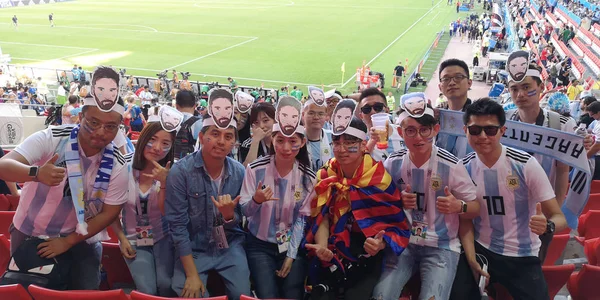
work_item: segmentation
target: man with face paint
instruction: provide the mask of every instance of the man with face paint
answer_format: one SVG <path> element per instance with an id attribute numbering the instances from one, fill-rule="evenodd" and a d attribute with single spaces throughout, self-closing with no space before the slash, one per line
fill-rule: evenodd
<path id="1" fill-rule="evenodd" d="M 67 253 L 73 260 L 70 270 L 69 278 L 63 281 L 67 289 L 80 290 L 89 290 L 98 289 L 100 284 L 100 266 L 102 246 L 100 241 L 110 239 L 104 229 L 118 217 L 122 205 L 128 198 L 129 169 L 126 163 L 130 156 L 124 157 L 112 142 L 118 133 L 124 111 L 123 103 L 120 99 L 115 106 L 120 108 L 106 112 L 101 111 L 90 97 L 83 107 L 80 115 L 81 125 L 65 125 L 40 131 L 30 136 L 14 150 L 0 159 L 0 179 L 8 181 L 26 182 L 10 229 L 11 251 L 13 255 L 26 252 L 31 253 L 31 249 L 23 251 L 20 247 L 24 241 L 42 236 L 50 237 L 46 241 L 41 243 L 37 253 L 43 258 L 56 259 L 60 261 L 63 253 Z M 110 87 L 113 83 L 104 84 L 99 76 L 96 78 L 99 99 L 105 99 L 107 94 L 99 94 Z M 76 203 L 81 206 L 76 210 Z M 67 160 L 67 154 L 71 159 Z"/>
<path id="2" fill-rule="evenodd" d="M 364 90 L 360 95 L 360 100 L 358 105 L 359 113 L 358 113 L 363 122 L 367 125 L 369 136 L 368 148 L 373 158 L 378 161 L 384 161 L 391 153 L 406 148 L 403 140 L 397 133 L 390 119 L 389 131 L 388 148 L 386 149 L 380 149 L 374 146 L 379 140 L 378 134 L 373 134 L 376 132 L 372 126 L 371 115 L 378 113 L 389 113 L 386 98 L 384 94 L 376 88 L 369 88 Z"/>
<path id="3" fill-rule="evenodd" d="M 301 103 L 294 98 L 290 96 L 284 96 L 280 98 L 277 107 L 277 117 L 283 133 L 284 135 L 289 136 L 293 134 L 300 120 Z"/>
<path id="4" fill-rule="evenodd" d="M 194 116 L 196 108 L 196 99 L 193 93 L 194 92 L 182 90 L 176 94 L 176 102 L 175 106 L 178 111 L 182 112 L 184 119 L 180 129 L 178 131 L 174 144 L 174 156 L 176 160 L 183 158 L 188 154 L 193 153 L 196 149 L 197 139 L 201 129 L 202 129 L 202 124 L 199 117 Z"/>
<path id="5" fill-rule="evenodd" d="M 476 200 L 475 187 L 462 163 L 449 152 L 434 145 L 433 141 L 440 128 L 434 116 L 433 109 L 427 104 L 423 102 L 424 115 L 415 117 L 408 111 L 401 110 L 398 118 L 400 126 L 397 131 L 404 139 L 407 149 L 393 153 L 383 164 L 402 193 L 403 207 L 410 219 L 413 228 L 424 228 L 421 236 L 411 232 L 410 243 L 404 252 L 399 256 L 386 252 L 386 263 L 382 276 L 373 293 L 375 299 L 393 300 L 398 299 L 403 288 L 416 270 L 420 270 L 422 281 L 420 299 L 449 299 L 449 297 L 460 254 L 459 226 L 463 219 L 470 220 L 479 214 L 479 204 Z"/>
<path id="6" fill-rule="evenodd" d="M 302 116 L 303 123 L 306 131 L 306 137 L 308 141 L 307 146 L 311 163 L 311 169 L 316 172 L 320 167 L 332 157 L 332 152 L 330 144 L 331 138 L 331 132 L 327 130 L 323 129 L 327 116 L 327 107 L 316 105 L 313 100 L 308 100 L 304 105 Z"/>
<path id="7" fill-rule="evenodd" d="M 353 117 L 346 129 L 333 136 L 333 151 L 335 157 L 329 160 L 317 173 L 317 182 L 313 193 L 309 196 L 311 200 L 311 217 L 305 245 L 309 252 L 309 258 L 312 258 L 309 282 L 312 286 L 311 300 L 337 299 L 360 300 L 371 299 L 373 289 L 381 274 L 383 250 L 399 256 L 408 243 L 409 227 L 404 212 L 401 208 L 399 191 L 381 162 L 376 162 L 366 151 L 367 126 L 357 117 Z"/>
<path id="8" fill-rule="evenodd" d="M 215 270 L 224 278 L 227 294 L 230 299 L 239 299 L 240 295 L 250 295 L 249 271 L 243 244 L 245 235 L 241 228 L 242 215 L 238 201 L 244 175 L 244 166 L 228 156 L 236 141 L 236 120 L 231 118 L 225 130 L 217 127 L 212 117 L 207 114 L 203 120 L 203 127 L 199 137 L 201 146 L 200 150 L 183 158 L 173 166 L 167 179 L 167 193 L 165 207 L 166 218 L 169 224 L 174 244 L 179 257 L 176 258 L 174 274 L 172 280 L 172 288 L 180 297 L 187 298 L 209 297 L 205 285 L 209 271 Z"/>
<path id="9" fill-rule="evenodd" d="M 219 128 L 225 128 L 231 119 L 233 112 L 233 96 L 229 91 L 221 89 L 216 89 L 211 91 L 209 97 L 209 112 L 213 117 Z"/>
<path id="10" fill-rule="evenodd" d="M 469 77 L 469 69 L 467 65 L 464 61 L 457 59 L 449 59 L 441 63 L 439 74 L 440 82 L 438 87 L 448 101 L 438 104 L 438 108 L 464 112 L 472 102 L 468 97 L 468 92 L 473 82 Z M 456 157 L 461 158 L 472 151 L 467 142 L 466 137 L 458 136 L 454 136 L 447 134 L 441 133 L 436 136 L 436 146 L 444 149 L 451 153 Z"/>

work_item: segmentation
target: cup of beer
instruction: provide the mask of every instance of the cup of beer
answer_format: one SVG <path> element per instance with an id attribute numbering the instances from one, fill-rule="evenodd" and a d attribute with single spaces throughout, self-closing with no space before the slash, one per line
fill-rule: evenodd
<path id="1" fill-rule="evenodd" d="M 375 128 L 375 134 L 377 134 L 379 138 L 379 143 L 378 141 L 376 145 L 378 149 L 387 149 L 388 145 L 388 134 L 389 118 L 389 114 L 385 113 L 379 113 L 371 115 L 373 128 Z"/>

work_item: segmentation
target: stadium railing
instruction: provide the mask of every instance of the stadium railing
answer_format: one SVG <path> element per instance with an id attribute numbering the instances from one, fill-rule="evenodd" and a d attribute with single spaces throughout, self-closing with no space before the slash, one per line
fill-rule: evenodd
<path id="1" fill-rule="evenodd" d="M 417 79 L 417 74 L 420 73 L 423 66 L 429 57 L 433 49 L 437 48 L 438 43 L 440 39 L 444 34 L 445 30 L 443 28 L 440 32 L 436 33 L 436 36 L 434 40 L 419 62 L 418 62 L 417 66 L 414 70 L 408 77 L 408 78 L 405 83 L 404 90 L 404 94 L 408 93 L 408 91 L 412 82 L 416 79 Z"/>

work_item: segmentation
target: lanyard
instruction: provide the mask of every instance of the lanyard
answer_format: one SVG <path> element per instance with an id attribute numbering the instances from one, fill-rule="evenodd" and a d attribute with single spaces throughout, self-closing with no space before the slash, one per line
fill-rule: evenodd
<path id="1" fill-rule="evenodd" d="M 275 159 L 273 159 L 272 166 L 274 181 L 273 194 L 280 198 L 275 202 L 275 223 L 277 227 L 281 230 L 288 226 L 281 221 L 281 212 L 285 206 L 285 200 L 280 197 L 279 188 L 279 183 L 280 177 L 275 166 Z M 293 167 L 291 171 L 292 175 L 290 187 L 291 187 L 291 192 L 290 196 L 294 197 L 295 190 L 297 182 L 297 176 L 298 164 L 296 160 Z M 291 202 L 294 202 L 293 198 Z"/>
<path id="2" fill-rule="evenodd" d="M 426 192 L 428 187 L 431 186 L 431 179 L 433 175 L 433 171 L 435 159 L 434 159 L 437 155 L 438 150 L 436 145 L 432 146 L 432 150 L 428 165 L 428 168 L 426 177 L 423 183 L 424 193 Z M 412 181 L 412 170 L 407 170 L 407 179 L 406 183 L 411 185 Z M 427 211 L 427 199 L 424 199 L 423 207 L 423 211 Z M 407 159 L 404 159 L 402 162 L 401 170 L 404 170 L 405 163 Z M 408 160 L 410 160 L 410 156 L 408 156 Z"/>

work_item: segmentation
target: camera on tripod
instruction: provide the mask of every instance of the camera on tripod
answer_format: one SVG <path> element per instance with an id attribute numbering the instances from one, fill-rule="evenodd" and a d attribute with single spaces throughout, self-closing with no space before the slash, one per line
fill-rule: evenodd
<path id="1" fill-rule="evenodd" d="M 186 80 L 191 76 L 190 72 L 180 72 L 181 76 L 182 74 L 182 79 L 185 80 Z"/>
<path id="2" fill-rule="evenodd" d="M 126 71 L 126 70 L 124 67 L 123 69 L 119 69 L 119 73 L 121 77 L 125 77 Z"/>
<path id="3" fill-rule="evenodd" d="M 160 73 L 156 74 L 157 75 L 159 79 L 164 79 L 168 76 L 167 75 L 168 70 L 165 70 Z"/>

